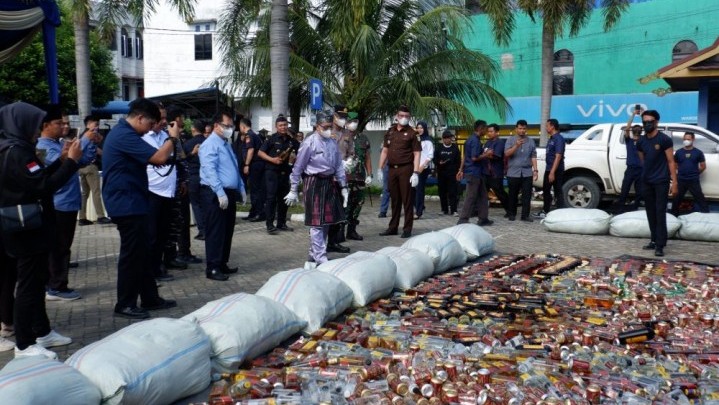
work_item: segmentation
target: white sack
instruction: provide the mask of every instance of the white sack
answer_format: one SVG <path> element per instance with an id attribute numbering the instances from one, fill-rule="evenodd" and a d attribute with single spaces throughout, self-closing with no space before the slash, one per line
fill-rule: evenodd
<path id="1" fill-rule="evenodd" d="M 615 216 L 611 219 L 609 233 L 614 236 L 636 238 L 650 238 L 651 236 L 646 211 L 633 211 Z M 668 236 L 670 239 L 675 235 L 681 226 L 681 222 L 677 218 L 666 212 L 666 217 Z"/>
<path id="2" fill-rule="evenodd" d="M 268 298 L 244 293 L 239 293 L 209 302 L 199 309 L 187 315 L 181 319 L 198 323 L 210 339 L 212 347 L 211 355 L 215 369 L 225 372 L 235 371 L 243 361 L 252 359 L 272 349 L 305 327 L 307 323 L 300 319 L 291 311 L 283 305 Z"/>
<path id="3" fill-rule="evenodd" d="M 490 253 L 494 251 L 495 243 L 492 235 L 481 227 L 475 224 L 471 224 L 467 223 L 454 226 L 440 230 L 440 232 L 447 233 L 458 241 L 467 255 L 467 260 L 473 260 L 479 257 Z"/>
<path id="4" fill-rule="evenodd" d="M 147 404 L 158 405 L 169 404 L 177 400 L 204 390 L 210 383 L 211 364 L 210 359 L 210 340 L 198 325 L 184 320 L 165 318 L 157 318 L 130 325 L 103 339 L 81 349 L 67 359 L 66 363 L 78 370 L 93 382 L 101 390 L 104 404 Z"/>
<path id="5" fill-rule="evenodd" d="M 681 223 L 681 227 L 678 232 L 678 237 L 682 239 L 689 240 L 719 242 L 719 213 L 701 213 L 695 212 L 687 215 L 683 215 L 678 218 Z"/>
<path id="6" fill-rule="evenodd" d="M 466 263 L 467 259 L 466 253 L 458 241 L 447 233 L 439 232 L 430 232 L 410 238 L 402 247 L 416 249 L 426 254 L 432 258 L 434 265 L 434 274 L 443 273 L 454 267 L 460 266 Z"/>
<path id="7" fill-rule="evenodd" d="M 563 208 L 550 211 L 541 222 L 547 230 L 552 232 L 567 233 L 590 235 L 603 235 L 609 232 L 610 221 L 612 216 L 604 211 L 597 209 L 575 208 Z"/>
<path id="8" fill-rule="evenodd" d="M 398 247 L 386 247 L 376 252 L 379 254 L 383 254 L 389 257 L 395 264 L 397 268 L 394 286 L 398 290 L 406 290 L 415 286 L 422 281 L 432 276 L 434 269 L 434 265 L 432 259 L 426 254 L 415 249 Z"/>
<path id="9" fill-rule="evenodd" d="M 358 307 L 364 306 L 380 298 L 388 296 L 393 291 L 396 275 L 396 264 L 386 255 L 360 251 L 341 259 L 332 260 L 319 265 L 317 270 L 331 274 L 344 282 L 353 292 L 354 297 L 352 305 Z"/>
<path id="10" fill-rule="evenodd" d="M 256 295 L 269 298 L 286 306 L 301 319 L 308 323 L 304 330 L 310 334 L 321 327 L 324 323 L 333 319 L 351 306 L 353 298 L 353 291 L 339 279 L 333 275 L 315 270 L 296 269 L 278 273 L 272 277 L 257 291 Z"/>
<path id="11" fill-rule="evenodd" d="M 39 356 L 13 359 L 0 372 L 0 404 L 26 405 L 49 404 L 99 405 L 102 399 L 100 389 L 76 369 L 58 361 Z"/>

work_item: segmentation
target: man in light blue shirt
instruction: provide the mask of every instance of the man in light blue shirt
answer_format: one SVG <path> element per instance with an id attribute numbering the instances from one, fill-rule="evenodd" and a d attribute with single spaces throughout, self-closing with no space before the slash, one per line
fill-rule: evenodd
<path id="1" fill-rule="evenodd" d="M 236 199 L 237 191 L 244 192 L 244 185 L 239 174 L 238 160 L 229 142 L 234 129 L 234 123 L 232 117 L 229 113 L 224 112 L 213 117 L 213 131 L 199 147 L 200 171 L 200 195 L 205 217 L 206 278 L 223 282 L 229 279 L 228 275 L 237 272 L 238 268 L 228 268 L 228 263 L 235 223 L 236 213 Z"/>
<path id="2" fill-rule="evenodd" d="M 68 288 L 69 278 L 69 266 L 71 251 L 76 225 L 76 219 L 81 206 L 82 196 L 78 176 L 72 176 L 65 185 L 55 193 L 54 198 L 56 225 L 54 240 L 49 256 L 48 270 L 49 274 L 46 296 L 46 300 L 63 301 L 75 300 L 81 297 L 77 291 Z M 57 106 L 48 107 L 48 113 L 43 123 L 41 134 L 36 146 L 38 153 L 48 166 L 55 161 L 61 158 L 63 151 L 63 145 L 60 141 L 65 125 L 69 126 L 69 122 Z M 95 159 L 96 151 L 95 143 L 91 141 L 92 133 L 88 132 L 81 138 L 81 146 L 84 154 L 79 162 L 80 166 L 88 165 Z"/>

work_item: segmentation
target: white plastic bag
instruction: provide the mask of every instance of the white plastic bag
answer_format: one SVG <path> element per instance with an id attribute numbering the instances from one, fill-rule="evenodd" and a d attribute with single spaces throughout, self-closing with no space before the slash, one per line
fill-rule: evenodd
<path id="1" fill-rule="evenodd" d="M 50 404 L 99 405 L 102 399 L 102 394 L 97 386 L 76 369 L 58 361 L 38 356 L 15 359 L 9 362 L 0 372 L 0 404 L 27 405 Z"/>
<path id="2" fill-rule="evenodd" d="M 199 309 L 187 315 L 181 319 L 198 323 L 210 339 L 212 346 L 211 355 L 215 369 L 225 372 L 230 372 L 237 369 L 240 364 L 247 359 L 252 359 L 272 349 L 291 336 L 306 327 L 306 322 L 301 320 L 291 311 L 283 305 L 268 298 L 244 293 L 238 293 L 208 303 Z"/>
<path id="3" fill-rule="evenodd" d="M 427 254 L 433 260 L 434 266 L 434 274 L 443 273 L 454 267 L 460 266 L 466 263 L 467 259 L 466 253 L 458 241 L 447 233 L 439 232 L 430 232 L 410 238 L 402 247 L 415 249 Z"/>
<path id="4" fill-rule="evenodd" d="M 567 233 L 590 235 L 598 235 L 607 234 L 609 230 L 609 226 L 612 216 L 604 211 L 597 209 L 575 208 L 563 208 L 550 211 L 541 222 L 547 230 L 552 232 Z"/>
<path id="5" fill-rule="evenodd" d="M 211 364 L 210 359 L 210 340 L 197 324 L 179 319 L 157 318 L 130 325 L 103 339 L 81 349 L 67 359 L 66 363 L 78 370 L 94 383 L 101 390 L 103 403 L 108 404 L 169 404 L 177 400 L 204 390 L 210 383 Z"/>
<path id="6" fill-rule="evenodd" d="M 458 241 L 467 255 L 467 260 L 474 260 L 479 257 L 490 253 L 494 251 L 495 243 L 492 235 L 481 227 L 475 224 L 461 224 L 440 230 L 440 232 L 447 233 Z"/>
<path id="7" fill-rule="evenodd" d="M 650 238 L 651 236 L 646 211 L 633 211 L 615 216 L 611 219 L 609 233 L 614 236 L 636 238 Z M 681 222 L 677 218 L 666 212 L 666 218 L 668 234 L 669 238 L 673 237 L 677 232 L 681 226 Z"/>
<path id="8" fill-rule="evenodd" d="M 695 212 L 687 215 L 683 215 L 678 218 L 681 223 L 681 227 L 678 232 L 678 237 L 682 239 L 700 241 L 719 242 L 719 213 L 701 213 Z"/>
<path id="9" fill-rule="evenodd" d="M 432 276 L 434 269 L 434 265 L 432 259 L 426 254 L 415 249 L 399 247 L 386 247 L 376 252 L 379 254 L 387 255 L 395 264 L 397 268 L 394 286 L 398 290 L 406 290 L 415 286 L 420 282 Z"/>
<path id="10" fill-rule="evenodd" d="M 320 328 L 324 323 L 333 319 L 351 306 L 353 298 L 353 291 L 339 279 L 333 275 L 315 270 L 295 269 L 278 273 L 272 277 L 257 291 L 256 295 L 269 298 L 286 306 L 301 319 L 308 323 L 304 330 L 310 334 Z"/>
<path id="11" fill-rule="evenodd" d="M 388 256 L 369 252 L 360 251 L 341 259 L 332 260 L 319 265 L 317 270 L 331 274 L 341 280 L 352 289 L 354 295 L 353 306 L 360 307 L 364 306 L 379 298 L 388 296 L 393 291 L 396 275 L 396 265 Z"/>

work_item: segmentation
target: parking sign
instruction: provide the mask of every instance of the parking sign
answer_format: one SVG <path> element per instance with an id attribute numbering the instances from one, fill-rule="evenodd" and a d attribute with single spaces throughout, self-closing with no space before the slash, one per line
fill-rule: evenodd
<path id="1" fill-rule="evenodd" d="M 310 108 L 313 110 L 321 110 L 323 105 L 323 97 L 322 93 L 323 89 L 322 82 L 318 79 L 310 79 L 309 83 L 310 97 Z"/>

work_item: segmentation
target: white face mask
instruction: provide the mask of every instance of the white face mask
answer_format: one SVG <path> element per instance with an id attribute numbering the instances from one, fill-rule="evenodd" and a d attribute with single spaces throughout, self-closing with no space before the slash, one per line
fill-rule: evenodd
<path id="1" fill-rule="evenodd" d="M 332 134 L 332 133 L 331 129 L 327 129 L 325 130 L 320 130 L 319 132 L 322 137 L 326 138 L 330 138 Z"/>
<path id="2" fill-rule="evenodd" d="M 691 146 L 693 142 L 690 140 L 684 140 L 683 143 L 684 146 L 687 147 Z"/>
<path id="3" fill-rule="evenodd" d="M 358 123 L 354 122 L 352 122 L 348 124 L 347 127 L 348 130 L 353 131 L 357 130 L 358 126 Z"/>
<path id="4" fill-rule="evenodd" d="M 337 118 L 335 121 L 336 125 L 340 127 L 344 127 L 346 124 L 346 119 L 342 118 Z"/>
<path id="5" fill-rule="evenodd" d="M 408 125 L 409 121 L 409 118 L 405 117 L 402 117 L 398 119 L 398 123 L 403 126 L 404 126 Z"/>
<path id="6" fill-rule="evenodd" d="M 234 132 L 235 131 L 231 128 L 227 129 L 223 129 L 223 137 L 227 139 L 230 139 L 232 136 Z"/>

